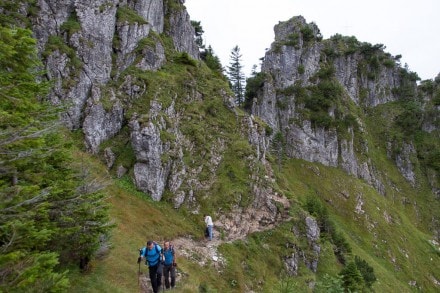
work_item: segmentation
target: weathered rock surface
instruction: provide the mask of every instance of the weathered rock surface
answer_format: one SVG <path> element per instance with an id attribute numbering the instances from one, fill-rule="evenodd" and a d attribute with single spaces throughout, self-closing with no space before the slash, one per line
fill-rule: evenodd
<path id="1" fill-rule="evenodd" d="M 315 85 L 319 80 L 318 73 L 324 64 L 332 63 L 335 81 L 341 85 L 345 99 L 350 99 L 358 107 L 374 107 L 378 105 L 397 100 L 396 90 L 401 86 L 401 78 L 398 67 L 379 66 L 374 72 L 374 80 L 368 73 L 370 69 L 365 60 L 366 56 L 357 51 L 347 54 L 336 55 L 330 62 L 324 52 L 330 50 L 339 50 L 329 42 L 323 42 L 318 28 L 314 23 L 308 24 L 303 17 L 295 17 L 285 22 L 281 22 L 275 26 L 275 41 L 266 53 L 262 66 L 262 71 L 266 77 L 262 94 L 255 99 L 252 109 L 253 114 L 262 118 L 273 129 L 273 133 L 281 132 L 286 141 L 286 153 L 289 157 L 298 158 L 313 162 L 318 162 L 327 166 L 340 167 L 356 177 L 364 179 L 381 193 L 385 192 L 382 175 L 378 173 L 368 158 L 368 146 L 365 142 L 359 147 L 355 147 L 355 135 L 363 135 L 363 126 L 360 127 L 360 133 L 356 134 L 351 127 L 347 129 L 348 135 L 341 136 L 336 127 L 329 128 L 312 124 L 311 120 L 303 117 L 304 105 L 297 94 L 285 94 L 289 89 L 299 85 L 304 88 Z M 399 166 L 406 166 L 405 173 L 408 180 L 413 180 L 409 170 L 412 167 L 407 156 L 398 158 L 406 162 L 401 162 Z M 329 117 L 335 117 L 335 107 L 330 107 L 328 111 Z"/>
<path id="2" fill-rule="evenodd" d="M 87 146 L 92 152 L 96 152 L 102 142 L 110 138 L 122 128 L 123 106 L 117 101 L 109 108 L 101 104 L 109 97 L 102 97 L 103 93 L 99 89 L 105 87 L 114 78 L 118 78 L 123 71 L 133 65 L 143 70 L 156 70 L 166 63 L 164 46 L 156 39 L 151 37 L 151 32 L 158 34 L 164 33 L 166 13 L 170 14 L 170 35 L 173 39 L 178 50 L 187 53 L 198 60 L 198 48 L 194 40 L 194 32 L 187 13 L 183 6 L 175 11 L 166 11 L 163 0 L 99 0 L 95 1 L 75 0 L 40 0 L 38 4 L 39 11 L 32 23 L 39 50 L 44 56 L 48 79 L 55 84 L 48 98 L 55 104 L 67 104 L 68 108 L 62 118 L 70 129 L 83 129 Z M 130 10 L 144 21 L 128 20 L 120 15 Z M 117 100 L 120 93 L 115 91 L 111 100 Z M 150 37 L 153 41 L 146 44 L 143 40 Z M 59 41 L 64 42 L 65 46 L 59 45 Z"/>

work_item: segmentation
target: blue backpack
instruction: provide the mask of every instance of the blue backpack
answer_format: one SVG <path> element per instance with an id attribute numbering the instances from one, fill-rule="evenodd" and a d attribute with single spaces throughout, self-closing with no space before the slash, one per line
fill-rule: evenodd
<path id="1" fill-rule="evenodd" d="M 148 249 L 145 245 L 143 248 L 139 249 L 139 255 L 140 257 L 144 256 L 145 258 L 145 264 L 148 265 L 147 250 Z M 161 257 L 163 254 L 163 249 L 159 250 L 158 245 L 158 243 L 154 241 L 153 243 L 157 254 L 159 254 L 159 262 L 161 262 Z"/>

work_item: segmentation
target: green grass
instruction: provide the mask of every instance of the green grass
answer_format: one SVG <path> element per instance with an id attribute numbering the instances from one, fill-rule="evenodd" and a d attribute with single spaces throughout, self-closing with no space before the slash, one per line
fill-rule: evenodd
<path id="1" fill-rule="evenodd" d="M 319 195 L 322 201 L 327 203 L 331 218 L 347 240 L 352 249 L 352 256 L 357 255 L 366 260 L 374 269 L 378 280 L 373 286 L 377 292 L 390 292 L 395 290 L 405 292 L 409 291 L 408 282 L 412 280 L 417 280 L 417 284 L 427 292 L 435 291 L 430 275 L 437 278 L 440 267 L 439 257 L 435 250 L 429 247 L 428 240 L 432 238 L 427 232 L 425 223 L 421 223 L 423 217 L 417 217 L 413 206 L 402 203 L 402 196 L 409 198 L 416 199 L 423 195 L 402 182 L 396 182 L 403 190 L 390 196 L 383 196 L 362 181 L 346 175 L 343 171 L 298 160 L 290 160 L 285 166 L 283 174 L 292 174 L 295 179 L 284 182 L 290 190 L 294 190 L 300 200 L 304 201 L 307 194 L 313 193 Z M 334 274 L 331 267 L 335 262 L 327 251 L 320 259 L 320 267 L 318 271 L 318 277 L 325 273 Z M 364 202 L 363 209 L 366 214 L 360 215 L 355 213 L 356 199 L 360 194 Z M 433 212 L 425 206 L 423 211 L 420 203 L 419 207 L 419 214 Z M 389 216 L 390 222 L 387 221 L 385 215 Z M 439 203 L 431 202 L 434 206 Z"/>
<path id="2" fill-rule="evenodd" d="M 378 280 L 372 285 L 375 292 L 417 291 L 407 283 L 415 279 L 422 292 L 435 292 L 431 278 L 440 279 L 440 256 L 438 250 L 428 242 L 431 217 L 439 211 L 439 203 L 433 198 L 426 181 L 420 179 L 420 185 L 414 188 L 403 178 L 392 160 L 386 156 L 386 142 L 390 135 L 399 138 L 401 134 L 387 122 L 400 113 L 393 105 L 379 107 L 370 113 L 364 113 L 351 102 L 345 104 L 342 98 L 338 105 L 341 113 L 354 115 L 337 131 L 342 138 L 351 138 L 346 128 L 354 124 L 354 116 L 364 120 L 366 132 L 355 128 L 355 148 L 361 160 L 370 160 L 378 169 L 378 176 L 385 186 L 385 195 L 381 195 L 364 181 L 348 175 L 342 170 L 294 159 L 284 160 L 280 171 L 275 159 L 268 154 L 269 161 L 273 163 L 276 180 L 270 187 L 276 192 L 284 194 L 291 201 L 290 220 L 273 229 L 248 235 L 246 239 L 220 245 L 219 250 L 228 262 L 224 268 L 218 269 L 212 264 L 203 266 L 178 255 L 179 271 L 184 275 L 175 292 L 281 292 L 291 288 L 294 292 L 312 292 L 308 284 L 322 280 L 327 275 L 336 276 L 344 266 L 338 262 L 329 236 L 323 235 L 319 241 L 321 249 L 317 274 L 311 272 L 301 260 L 297 276 L 287 276 L 283 260 L 297 250 L 309 257 L 313 254 L 312 249 L 304 236 L 305 230 L 304 218 L 308 215 L 303 208 L 308 196 L 317 197 L 327 207 L 330 220 L 351 248 L 351 254 L 346 255 L 348 262 L 358 255 L 373 267 Z M 130 121 L 137 112 L 140 124 L 150 122 L 160 126 L 161 139 L 175 148 L 176 128 L 184 135 L 183 162 L 188 169 L 197 170 L 197 179 L 207 187 L 194 192 L 200 214 L 193 214 L 186 205 L 174 210 L 171 191 L 166 191 L 162 202 L 154 202 L 146 195 L 136 190 L 131 179 L 131 171 L 121 179 L 109 178 L 109 185 L 106 190 L 115 227 L 110 240 L 112 248 L 107 256 L 93 261 L 91 271 L 80 274 L 75 267 L 71 269 L 72 292 L 134 292 L 138 291 L 137 266 L 138 249 L 149 239 L 159 241 L 187 236 L 200 241 L 204 225 L 200 217 L 205 211 L 217 216 L 230 212 L 236 207 L 244 208 L 252 204 L 251 174 L 267 175 L 260 163 L 251 164 L 255 150 L 248 142 L 247 135 L 242 126 L 242 119 L 247 115 L 240 110 L 232 112 L 224 104 L 224 94 L 232 95 L 225 79 L 214 73 L 203 63 L 171 50 L 172 39 L 155 34 L 154 39 L 144 39 L 138 49 L 161 42 L 166 49 L 167 64 L 156 72 L 145 72 L 133 67 L 128 68 L 111 86 L 119 87 L 130 75 L 131 82 L 146 91 L 137 97 L 119 97 L 125 108 L 125 120 Z M 120 164 L 130 170 L 136 160 L 130 144 L 130 128 L 124 127 L 118 135 L 103 144 L 99 156 L 106 147 L 110 147 L 117 157 L 114 167 L 108 172 L 103 165 L 103 160 L 84 154 L 97 174 L 114 174 Z M 155 120 L 149 114 L 153 99 L 161 104 L 163 110 L 172 107 L 179 116 L 179 120 L 160 113 Z M 364 201 L 363 214 L 354 213 L 359 197 Z M 173 159 L 173 151 L 162 156 L 163 161 Z M 185 182 L 180 189 L 186 192 L 194 189 Z M 213 168 L 212 160 L 221 157 L 220 163 Z M 368 144 L 368 153 L 362 153 L 364 143 Z M 56 39 L 48 45 L 60 47 Z M 258 127 L 268 127 L 261 120 Z M 421 179 L 423 174 L 420 168 L 417 174 Z M 145 267 L 141 266 L 142 273 L 148 272 Z M 429 138 L 422 139 L 437 145 Z"/>
<path id="3" fill-rule="evenodd" d="M 293 205 L 291 211 L 292 219 L 274 229 L 249 235 L 247 239 L 221 245 L 218 249 L 227 260 L 227 265 L 220 273 L 210 265 L 203 267 L 178 255 L 179 269 L 184 276 L 176 288 L 176 292 L 242 292 L 248 290 L 259 292 L 274 292 L 287 286 L 298 292 L 311 292 L 307 284 L 313 281 L 318 281 L 327 274 L 334 276 L 343 268 L 337 261 L 332 246 L 325 238 L 320 241 L 321 251 L 317 274 L 312 273 L 301 261 L 297 276 L 291 277 L 286 276 L 282 259 L 293 252 L 292 247 L 285 244 L 291 243 L 307 252 L 307 241 L 303 238 L 298 238 L 291 232 L 294 226 L 301 228 L 302 204 L 310 194 L 318 195 L 327 205 L 331 219 L 353 249 L 350 257 L 358 255 L 373 267 L 378 280 L 373 285 L 375 292 L 409 292 L 413 290 L 407 283 L 414 279 L 424 292 L 435 292 L 430 276 L 438 278 L 440 259 L 438 251 L 429 243 L 430 236 L 418 228 L 411 212 L 412 208 L 407 207 L 394 198 L 384 197 L 362 181 L 352 177 L 340 170 L 298 160 L 285 161 L 282 173 L 277 181 L 279 189 L 289 194 Z M 121 179 L 111 179 L 107 192 L 110 196 L 111 217 L 116 225 L 110 240 L 112 248 L 106 257 L 93 261 L 91 271 L 81 274 L 73 267 L 71 271 L 71 292 L 100 292 L 136 292 L 137 288 L 137 261 L 138 249 L 149 239 L 160 241 L 185 236 L 200 240 L 203 224 L 199 216 L 191 214 L 184 208 L 176 210 L 167 202 L 154 202 L 146 195 L 136 190 L 128 176 Z M 364 216 L 354 213 L 356 198 L 360 193 L 364 201 Z M 98 159 L 89 157 L 95 173 L 105 173 L 104 167 Z M 405 191 L 408 196 L 417 196 L 416 192 L 409 188 Z M 394 220 L 389 224 L 384 217 L 384 211 Z M 147 269 L 141 265 L 141 272 L 146 273 Z"/>

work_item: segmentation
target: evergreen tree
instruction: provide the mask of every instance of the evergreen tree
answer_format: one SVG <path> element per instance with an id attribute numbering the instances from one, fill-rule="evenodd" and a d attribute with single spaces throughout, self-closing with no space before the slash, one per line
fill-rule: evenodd
<path id="1" fill-rule="evenodd" d="M 230 66 L 228 66 L 228 73 L 231 86 L 236 98 L 236 102 L 240 107 L 244 103 L 244 99 L 245 77 L 242 71 L 243 67 L 241 63 L 241 59 L 242 55 L 240 53 L 240 49 L 237 45 L 231 50 L 230 61 Z"/>
<path id="2" fill-rule="evenodd" d="M 209 45 L 207 49 L 201 53 L 201 57 L 209 68 L 214 71 L 221 73 L 223 72 L 223 69 L 220 61 L 218 57 L 215 55 L 213 50 L 211 46 Z"/>
<path id="3" fill-rule="evenodd" d="M 252 76 L 247 79 L 246 78 L 245 97 L 244 108 L 250 111 L 252 106 L 253 100 L 255 98 L 256 98 L 263 88 L 265 80 L 265 73 L 256 71 L 256 65 L 254 65 L 252 71 L 251 75 Z"/>
<path id="4" fill-rule="evenodd" d="M 203 28 L 200 21 L 191 21 L 191 25 L 194 27 L 195 33 L 195 41 L 199 48 L 199 50 L 203 50 L 205 47 L 204 43 L 203 45 L 203 40 L 202 36 L 204 32 Z"/>
<path id="5" fill-rule="evenodd" d="M 355 256 L 355 263 L 363 278 L 367 287 L 371 288 L 372 284 L 377 280 L 374 271 L 373 267 L 370 266 L 366 261 L 362 259 L 359 256 Z"/>
<path id="6" fill-rule="evenodd" d="M 342 269 L 339 275 L 342 276 L 343 285 L 345 289 L 349 292 L 361 292 L 364 286 L 364 281 L 362 276 L 355 263 L 351 261 Z"/>
<path id="7" fill-rule="evenodd" d="M 345 292 L 342 281 L 342 276 L 336 276 L 334 277 L 327 274 L 325 274 L 320 281 L 317 282 L 316 285 L 313 290 L 314 293 L 343 293 Z"/>
<path id="8" fill-rule="evenodd" d="M 207 49 L 205 49 L 205 43 L 204 45 L 202 36 L 204 32 L 203 28 L 200 21 L 191 21 L 192 26 L 194 27 L 195 33 L 195 41 L 198 46 L 200 52 L 200 56 L 201 58 L 206 64 L 210 69 L 216 72 L 223 73 L 223 69 L 220 61 L 218 57 L 215 55 L 213 50 L 211 46 L 209 45 Z"/>
<path id="9" fill-rule="evenodd" d="M 60 254 L 67 255 L 63 262 L 67 265 L 73 262 L 78 263 L 82 259 L 90 259 L 96 250 L 99 238 L 108 232 L 106 205 L 102 201 L 104 195 L 94 191 L 85 192 L 82 184 L 73 168 L 68 132 L 62 130 L 57 118 L 59 113 L 49 105 L 42 103 L 42 97 L 47 93 L 48 85 L 40 81 L 42 73 L 38 70 L 41 66 L 36 53 L 36 42 L 32 37 L 31 31 L 19 28 L 15 29 L 0 26 L 0 252 L 0 292 L 62 292 L 68 287 L 68 280 L 65 272 L 60 267 Z"/>

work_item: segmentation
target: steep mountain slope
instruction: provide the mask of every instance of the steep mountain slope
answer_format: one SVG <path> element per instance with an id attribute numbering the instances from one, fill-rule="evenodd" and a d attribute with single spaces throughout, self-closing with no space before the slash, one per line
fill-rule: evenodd
<path id="1" fill-rule="evenodd" d="M 309 291 L 325 287 L 329 276 L 338 282 L 336 275 L 359 255 L 375 270 L 377 279 L 372 288 L 381 292 L 421 290 L 425 292 L 436 292 L 440 283 L 439 230 L 439 81 L 425 81 L 417 88 L 417 76 L 399 65 L 398 60 L 383 51 L 383 46 L 361 43 L 353 38 L 338 36 L 323 41 L 315 24 L 307 24 L 301 16 L 276 25 L 276 40 L 266 55 L 261 72 L 253 78 L 259 81 L 248 97 L 252 115 L 236 107 L 226 80 L 220 73 L 211 71 L 200 59 L 189 17 L 181 1 L 142 0 L 112 1 L 45 1 L 12 1 L 1 10 L 11 22 L 19 21 L 33 29 L 47 72 L 47 79 L 54 83 L 48 99 L 67 108 L 62 118 L 80 142 L 85 142 L 85 155 L 99 174 L 107 172 L 113 177 L 107 191 L 112 205 L 111 214 L 117 226 L 112 240 L 113 248 L 105 258 L 97 260 L 93 269 L 86 275 L 73 273 L 73 290 L 133 292 L 137 287 L 136 251 L 147 239 L 179 239 L 181 253 L 179 262 L 182 278 L 178 289 L 182 292 L 234 292 Z M 202 250 L 191 249 L 191 245 L 202 246 L 199 234 L 203 227 L 199 216 L 209 212 L 215 219 L 218 257 L 225 261 L 206 260 Z"/>
<path id="2" fill-rule="evenodd" d="M 323 190 L 315 184 L 309 190 L 335 208 L 334 212 L 339 224 L 350 231 L 349 237 L 365 243 L 363 249 L 370 251 L 370 245 L 376 248 L 380 245 L 376 242 L 387 243 L 380 250 L 386 250 L 397 271 L 405 271 L 404 266 L 413 266 L 415 262 L 405 265 L 396 260 L 396 253 L 404 254 L 409 259 L 407 251 L 420 249 L 412 237 L 412 233 L 401 231 L 396 235 L 387 231 L 397 224 L 411 230 L 410 226 L 432 235 L 438 241 L 439 196 L 438 151 L 440 142 L 438 121 L 439 117 L 438 99 L 440 80 L 425 81 L 417 88 L 417 75 L 399 66 L 398 59 L 383 51 L 384 46 L 358 42 L 354 37 L 334 36 L 328 40 L 323 40 L 316 25 L 307 23 L 303 17 L 295 17 L 275 26 L 275 41 L 265 55 L 261 72 L 256 74 L 250 82 L 254 85 L 248 93 L 248 105 L 252 105 L 252 113 L 268 123 L 275 133 L 273 141 L 284 143 L 275 145 L 284 155 L 343 169 L 349 174 L 361 179 L 376 190 L 370 195 L 360 190 L 352 190 L 337 181 Z M 406 248 L 392 243 L 387 233 L 407 243 Z M 377 211 L 363 209 L 369 205 L 376 205 Z M 382 215 L 371 216 L 381 210 Z M 385 222 L 379 220 L 383 215 Z M 430 275 L 436 276 L 433 270 Z M 352 200 L 351 206 L 346 205 Z"/>

